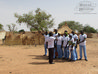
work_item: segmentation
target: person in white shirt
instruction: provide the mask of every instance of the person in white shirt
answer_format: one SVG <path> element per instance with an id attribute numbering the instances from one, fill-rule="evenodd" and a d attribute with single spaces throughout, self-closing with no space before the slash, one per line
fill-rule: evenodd
<path id="1" fill-rule="evenodd" d="M 68 59 L 67 60 L 69 59 L 69 54 L 68 45 L 67 47 L 69 39 L 68 34 L 69 33 L 65 32 L 63 38 L 63 42 L 64 54 L 64 59 Z"/>
<path id="2" fill-rule="evenodd" d="M 79 41 L 80 53 L 80 59 L 79 60 L 83 59 L 82 58 L 82 49 L 83 47 L 84 56 L 86 61 L 89 61 L 87 60 L 86 47 L 86 41 L 87 35 L 83 33 L 85 32 L 81 31 L 80 33 L 81 33 L 79 36 Z"/>
<path id="3" fill-rule="evenodd" d="M 69 45 L 69 50 L 71 53 L 71 57 L 70 61 L 76 61 L 77 59 L 76 60 L 75 48 L 74 38 L 72 38 L 72 34 L 69 35 L 68 47 Z"/>
<path id="4" fill-rule="evenodd" d="M 61 33 L 58 33 L 57 42 L 57 46 L 58 58 L 62 58 L 62 48 L 61 45 L 62 47 L 62 43 L 63 37 L 59 34 Z"/>
<path id="5" fill-rule="evenodd" d="M 54 64 L 53 61 L 53 57 L 54 49 L 54 45 L 55 37 L 53 37 L 53 33 L 51 31 L 49 34 L 49 38 L 47 40 L 48 44 L 49 56 L 49 62 L 50 64 Z"/>
<path id="6" fill-rule="evenodd" d="M 75 51 L 76 57 L 78 60 L 78 57 L 76 49 L 77 49 L 78 37 L 74 32 L 75 31 L 70 32 L 72 33 L 72 38 L 74 38 L 75 46 Z"/>
<path id="7" fill-rule="evenodd" d="M 55 53 L 57 53 L 57 41 L 55 39 L 54 46 L 55 46 L 54 49 L 54 56 L 53 57 L 54 59 L 57 58 L 58 55 L 56 54 L 55 56 Z M 54 30 L 55 34 L 53 34 L 53 37 L 57 38 L 58 34 L 58 30 L 56 29 Z"/>
<path id="8" fill-rule="evenodd" d="M 44 46 L 45 52 L 44 56 L 48 55 L 47 54 L 47 39 L 49 36 L 47 30 L 44 35 L 45 39 Z"/>

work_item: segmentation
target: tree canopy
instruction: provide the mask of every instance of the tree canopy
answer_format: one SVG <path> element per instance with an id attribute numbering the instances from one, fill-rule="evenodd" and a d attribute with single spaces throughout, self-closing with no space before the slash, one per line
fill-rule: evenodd
<path id="1" fill-rule="evenodd" d="M 54 20 L 50 14 L 48 14 L 44 11 L 43 11 L 39 8 L 38 7 L 35 11 L 35 15 L 33 12 L 26 13 L 28 14 L 18 15 L 16 12 L 15 15 L 16 19 L 17 17 L 17 22 L 20 23 L 24 23 L 28 26 L 29 26 L 31 31 L 34 30 L 41 31 L 45 31 L 52 27 L 54 25 L 53 20 Z"/>
<path id="2" fill-rule="evenodd" d="M 85 25 L 83 29 L 84 32 L 89 33 L 96 33 L 98 31 L 96 30 L 92 27 L 88 25 Z"/>
<path id="3" fill-rule="evenodd" d="M 3 25 L 1 23 L 0 25 L 0 30 L 4 29 L 3 28 Z"/>

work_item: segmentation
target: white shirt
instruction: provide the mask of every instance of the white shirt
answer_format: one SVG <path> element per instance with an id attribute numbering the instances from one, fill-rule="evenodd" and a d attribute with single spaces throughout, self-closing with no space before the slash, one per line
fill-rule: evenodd
<path id="1" fill-rule="evenodd" d="M 62 42 L 63 38 L 64 37 L 60 36 L 56 38 L 59 39 L 57 41 L 57 45 L 62 45 Z"/>
<path id="2" fill-rule="evenodd" d="M 87 35 L 85 34 L 82 35 L 82 34 L 79 35 L 80 41 L 80 42 L 84 40 L 86 37 L 87 39 Z M 80 45 L 86 45 L 86 39 L 85 41 L 79 44 Z"/>
<path id="3" fill-rule="evenodd" d="M 49 36 L 47 40 L 48 42 L 48 48 L 54 48 L 54 43 L 55 37 L 51 36 L 50 37 Z"/>
<path id="4" fill-rule="evenodd" d="M 74 40 L 74 38 L 70 39 L 69 37 L 69 40 L 70 42 L 75 43 Z M 72 44 L 71 46 L 68 42 L 69 47 L 69 51 L 72 47 Z M 74 47 L 73 45 L 73 49 L 74 51 Z"/>
<path id="5" fill-rule="evenodd" d="M 53 38 L 54 36 L 55 38 L 58 36 L 58 32 L 57 34 L 53 34 Z M 56 44 L 56 41 L 55 42 Z"/>
<path id="6" fill-rule="evenodd" d="M 45 35 L 44 33 L 45 41 L 45 45 L 47 41 L 47 40 L 49 36 L 50 35 Z"/>
<path id="7" fill-rule="evenodd" d="M 69 37 L 68 36 L 64 37 L 66 36 L 63 36 L 63 47 L 65 47 L 66 46 L 68 41 L 69 41 Z"/>
<path id="8" fill-rule="evenodd" d="M 78 37 L 75 33 L 72 37 L 75 39 L 78 39 Z"/>
<path id="9" fill-rule="evenodd" d="M 57 34 L 53 34 L 53 38 L 54 37 L 58 36 L 58 32 Z"/>
<path id="10" fill-rule="evenodd" d="M 75 39 L 74 40 L 75 46 L 77 43 L 77 41 L 75 41 L 79 38 L 78 37 L 75 33 L 74 36 L 72 33 L 73 36 L 71 37 Z"/>

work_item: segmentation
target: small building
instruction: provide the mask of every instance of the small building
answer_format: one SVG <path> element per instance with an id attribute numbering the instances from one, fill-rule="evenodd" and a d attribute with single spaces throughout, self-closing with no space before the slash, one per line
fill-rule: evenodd
<path id="1" fill-rule="evenodd" d="M 66 25 L 64 25 L 60 28 L 58 29 L 58 33 L 62 34 L 60 35 L 64 34 L 64 31 L 67 30 L 69 34 L 70 33 L 73 31 L 68 27 L 67 23 L 64 24 Z"/>

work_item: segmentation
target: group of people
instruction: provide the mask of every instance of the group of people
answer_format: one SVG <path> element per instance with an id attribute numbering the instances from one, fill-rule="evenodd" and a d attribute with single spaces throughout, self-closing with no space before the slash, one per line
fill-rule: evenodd
<path id="1" fill-rule="evenodd" d="M 52 33 L 54 32 L 49 32 L 49 35 L 47 31 L 46 32 L 44 35 L 45 39 L 45 45 L 44 43 L 45 51 L 45 55 L 43 56 L 47 56 L 47 48 L 49 51 L 49 62 L 50 64 L 54 64 L 53 61 L 53 59 L 57 58 L 61 58 L 65 59 L 69 61 L 74 61 L 83 59 L 82 58 L 82 49 L 83 47 L 84 56 L 86 61 L 89 61 L 87 60 L 86 49 L 86 41 L 87 35 L 82 32 L 84 31 L 81 31 L 79 37 L 78 37 L 77 33 L 76 35 L 74 31 L 72 31 L 69 35 L 68 33 L 65 29 L 64 33 L 62 37 L 61 35 L 56 29 L 54 30 L 55 34 Z M 78 59 L 77 50 L 76 52 L 77 46 L 77 44 L 79 44 L 80 54 L 80 59 Z M 71 52 L 71 57 L 69 57 L 69 56 Z"/>

